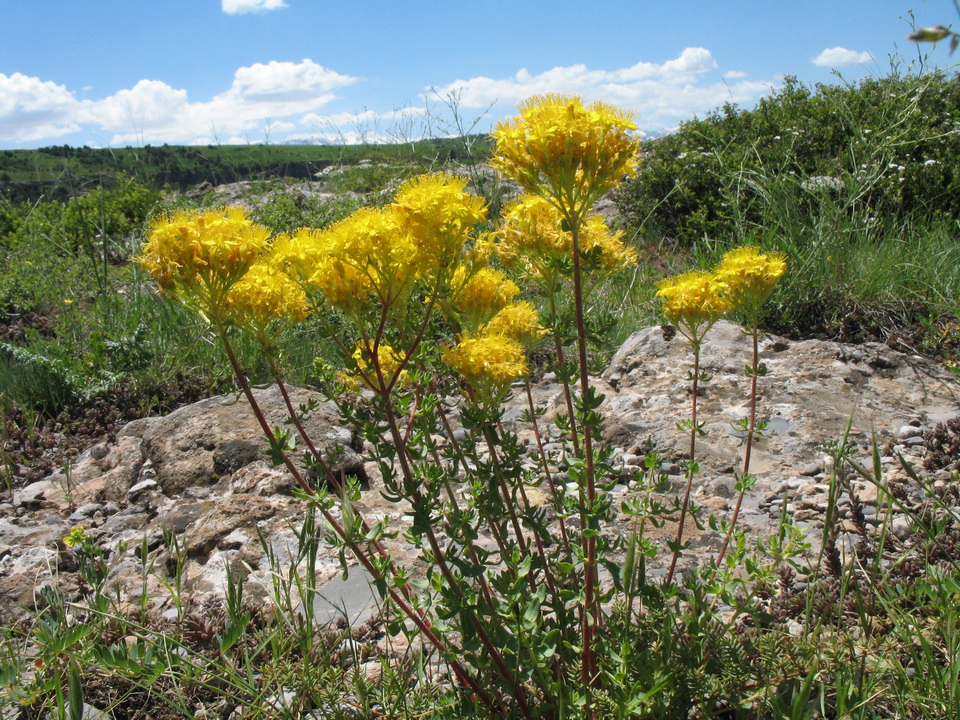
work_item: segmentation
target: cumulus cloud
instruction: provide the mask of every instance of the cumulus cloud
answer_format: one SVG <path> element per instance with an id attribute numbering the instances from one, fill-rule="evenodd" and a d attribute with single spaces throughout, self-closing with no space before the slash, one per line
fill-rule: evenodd
<path id="1" fill-rule="evenodd" d="M 860 52 L 837 46 L 823 50 L 817 57 L 812 60 L 812 64 L 822 67 L 838 68 L 870 62 L 874 59 L 872 54 L 868 51 Z"/>
<path id="2" fill-rule="evenodd" d="M 747 73 L 744 71 L 732 70 L 724 73 L 723 77 L 727 79 L 740 79 L 746 77 Z"/>
<path id="3" fill-rule="evenodd" d="M 256 63 L 251 66 L 241 68 L 236 71 L 234 81 L 229 93 L 248 102 L 282 103 L 291 103 L 295 104 L 305 101 L 313 103 L 320 97 L 330 99 L 332 90 L 353 83 L 356 79 L 327 69 L 307 58 L 298 63 L 272 61 L 266 64 Z"/>
<path id="4" fill-rule="evenodd" d="M 263 13 L 269 11 L 288 7 L 284 0 L 222 0 L 222 11 L 231 15 L 235 15 L 251 13 Z"/>
<path id="5" fill-rule="evenodd" d="M 772 89 L 773 83 L 744 81 L 733 83 L 706 83 L 703 78 L 718 66 L 710 51 L 700 47 L 684 49 L 678 57 L 663 63 L 639 62 L 631 67 L 609 71 L 591 69 L 581 64 L 555 68 L 535 75 L 523 68 L 512 77 L 500 79 L 481 77 L 457 81 L 432 91 L 441 96 L 458 95 L 462 107 L 474 108 L 492 106 L 514 105 L 532 95 L 553 92 L 577 94 L 588 100 L 604 100 L 634 109 L 640 115 L 642 126 L 650 128 L 671 127 L 694 114 L 705 112 L 726 102 L 751 103 Z"/>
<path id="6" fill-rule="evenodd" d="M 79 129 L 75 116 L 80 104 L 74 95 L 62 85 L 17 73 L 8 76 L 0 72 L 0 140 L 31 141 L 60 136 L 74 132 Z"/>
<path id="7" fill-rule="evenodd" d="M 237 69 L 230 88 L 205 102 L 191 102 L 185 90 L 173 88 L 161 81 L 143 80 L 129 90 L 122 90 L 105 99 L 84 102 L 77 116 L 79 120 L 115 133 L 111 140 L 113 144 L 153 142 L 181 142 L 200 137 L 249 137 L 249 133 L 274 133 L 288 131 L 289 122 L 280 122 L 288 116 L 316 111 L 335 98 L 335 90 L 356 82 L 356 78 L 329 70 L 307 58 L 299 63 L 283 62 L 259 63 Z"/>
<path id="8" fill-rule="evenodd" d="M 189 104 L 186 91 L 175 89 L 160 81 L 148 80 L 141 80 L 131 89 L 121 90 L 109 97 L 99 101 L 85 103 L 77 115 L 80 122 L 91 122 L 108 129 L 164 126 L 177 122 Z"/>

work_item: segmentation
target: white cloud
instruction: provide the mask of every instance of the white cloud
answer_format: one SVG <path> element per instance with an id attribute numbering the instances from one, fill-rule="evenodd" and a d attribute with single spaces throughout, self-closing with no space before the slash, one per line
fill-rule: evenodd
<path id="1" fill-rule="evenodd" d="M 874 59 L 872 54 L 868 51 L 857 52 L 839 46 L 823 50 L 817 57 L 812 60 L 812 64 L 822 67 L 826 67 L 837 68 L 866 63 Z"/>
<path id="2" fill-rule="evenodd" d="M 84 104 L 78 119 L 82 122 L 92 122 L 108 129 L 127 128 L 147 126 L 155 127 L 167 125 L 177 121 L 189 106 L 186 90 L 177 90 L 160 81 L 150 80 L 141 80 L 132 89 L 119 91 L 113 95 L 100 101 L 89 101 Z"/>
<path id="3" fill-rule="evenodd" d="M 61 136 L 79 130 L 75 115 L 80 103 L 75 96 L 62 85 L 17 73 L 8 76 L 0 72 L 0 140 L 32 141 Z"/>
<path id="4" fill-rule="evenodd" d="M 511 78 L 497 79 L 482 77 L 456 81 L 433 91 L 442 97 L 452 94 L 458 95 L 461 108 L 514 105 L 532 95 L 555 92 L 580 95 L 588 100 L 604 100 L 634 109 L 639 115 L 641 126 L 652 129 L 673 127 L 680 121 L 728 102 L 748 104 L 772 89 L 773 82 L 742 81 L 734 83 L 704 83 L 704 76 L 718 67 L 710 51 L 704 48 L 685 48 L 678 57 L 661 64 L 640 61 L 631 67 L 609 71 L 592 70 L 581 64 L 555 68 L 536 75 L 523 68 Z M 730 75 L 734 79 L 742 76 Z"/>
<path id="5" fill-rule="evenodd" d="M 263 13 L 269 11 L 288 7 L 284 0 L 222 0 L 222 11 L 231 15 L 235 15 L 251 13 Z"/>
<path id="6" fill-rule="evenodd" d="M 293 126 L 284 117 L 317 111 L 335 98 L 335 90 L 353 83 L 358 79 L 325 68 L 308 58 L 298 63 L 272 62 L 239 68 L 229 89 L 205 102 L 190 102 L 186 90 L 172 88 L 162 81 L 142 80 L 130 90 L 122 90 L 102 100 L 83 102 L 77 116 L 79 122 L 94 124 L 114 133 L 112 144 L 168 142 L 175 143 L 202 137 L 249 137 L 288 131 Z"/>
<path id="7" fill-rule="evenodd" d="M 732 70 L 724 73 L 723 77 L 727 79 L 740 79 L 748 76 L 745 71 Z"/>
<path id="8" fill-rule="evenodd" d="M 354 83 L 356 79 L 325 68 L 308 59 L 298 63 L 272 61 L 266 64 L 257 63 L 237 70 L 233 84 L 229 93 L 251 102 L 284 103 L 290 102 L 295 103 L 320 97 L 328 97 L 331 90 Z"/>

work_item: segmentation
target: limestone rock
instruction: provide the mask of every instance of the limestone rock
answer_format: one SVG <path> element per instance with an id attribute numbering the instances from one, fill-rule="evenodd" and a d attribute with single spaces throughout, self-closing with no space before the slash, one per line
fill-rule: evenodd
<path id="1" fill-rule="evenodd" d="M 113 440 L 92 447 L 60 472 L 16 491 L 13 503 L 0 504 L 0 608 L 31 608 L 36 587 L 55 581 L 69 588 L 76 563 L 61 541 L 73 525 L 81 524 L 105 554 L 111 587 L 138 599 L 144 563 L 168 578 L 149 580 L 149 601 L 160 613 L 169 609 L 169 577 L 180 570 L 185 597 L 195 600 L 224 592 L 229 580 L 245 582 L 245 597 L 266 606 L 279 581 L 307 572 L 300 539 L 309 530 L 304 502 L 292 495 L 293 479 L 284 467 L 272 467 L 263 451 L 269 446 L 245 398 L 234 394 L 210 398 L 161 417 L 130 422 Z M 756 534 L 771 533 L 782 511 L 813 526 L 823 517 L 832 466 L 820 446 L 846 435 L 855 452 L 869 458 L 874 437 L 882 448 L 884 481 L 910 496 L 911 479 L 900 465 L 899 457 L 922 467 L 922 431 L 959 414 L 960 381 L 938 365 L 875 343 L 848 345 L 815 340 L 796 342 L 764 335 L 759 349 L 768 373 L 760 379 L 758 416 L 767 420 L 767 433 L 754 439 L 750 470 L 757 484 L 742 500 L 739 525 Z M 658 450 L 668 487 L 657 499 L 670 509 L 685 490 L 688 438 L 676 425 L 689 417 L 691 350 L 689 342 L 670 328 L 650 327 L 631 335 L 593 386 L 604 395 L 605 439 L 614 447 L 619 467 L 611 493 L 616 510 L 636 492 L 649 440 Z M 702 519 L 712 513 L 728 519 L 740 499 L 735 486 L 742 467 L 745 438 L 737 423 L 749 414 L 747 365 L 751 354 L 751 341 L 734 323 L 718 322 L 703 341 L 702 367 L 710 376 L 699 396 L 699 418 L 704 424 L 692 497 Z M 303 424 L 336 471 L 363 479 L 362 497 L 353 507 L 371 522 L 384 521 L 402 530 L 410 507 L 385 501 L 378 467 L 330 407 L 307 389 L 290 388 L 293 406 L 311 405 Z M 351 572 L 349 584 L 330 580 L 341 572 L 337 551 L 320 541 L 313 570 L 328 607 L 367 610 L 373 605 L 362 572 Z M 551 373 L 531 388 L 535 405 L 545 410 L 540 426 L 551 472 L 562 486 L 569 468 L 551 423 L 566 407 L 562 388 Z M 723 539 L 687 518 L 684 535 L 691 545 L 677 567 L 687 569 L 716 551 Z M 505 407 L 505 426 L 517 433 L 522 448 L 537 448 L 531 425 L 523 420 L 528 400 L 520 388 Z M 286 408 L 278 388 L 254 391 L 272 427 L 288 428 Z M 868 523 L 876 527 L 886 499 L 871 484 L 854 485 Z M 648 536 L 662 548 L 675 537 L 679 515 L 671 510 Z M 529 501 L 552 517 L 547 485 L 528 489 Z M 399 563 L 409 562 L 409 551 L 400 534 L 385 542 Z M 621 511 L 609 532 L 631 533 L 635 518 Z M 897 535 L 911 531 L 907 521 L 895 519 L 891 526 Z M 662 576 L 666 569 L 650 562 L 650 577 Z M 530 456 L 524 465 L 538 473 L 540 461 Z M 844 497 L 840 513 L 849 513 L 850 500 Z M 300 446 L 292 455 L 301 463 Z"/>
<path id="2" fill-rule="evenodd" d="M 261 457 L 261 451 L 268 448 L 261 428 L 243 395 L 227 395 L 208 399 L 179 409 L 152 424 L 143 435 L 144 456 L 150 459 L 157 469 L 157 481 L 166 495 L 176 494 L 192 486 L 212 485 L 225 475 L 237 471 Z M 351 474 L 362 472 L 362 463 L 353 448 L 353 434 L 341 426 L 330 405 L 323 403 L 306 418 L 305 428 L 323 454 L 342 448 L 343 458 L 334 464 L 336 470 Z M 288 415 L 279 390 L 273 386 L 268 389 L 254 390 L 255 396 L 271 427 L 286 428 Z M 290 388 L 291 402 L 295 408 L 311 400 L 317 400 L 315 393 L 303 389 Z"/>

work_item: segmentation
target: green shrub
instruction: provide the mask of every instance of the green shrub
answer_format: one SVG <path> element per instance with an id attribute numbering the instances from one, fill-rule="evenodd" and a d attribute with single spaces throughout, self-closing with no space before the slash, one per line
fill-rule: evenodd
<path id="1" fill-rule="evenodd" d="M 141 227 L 159 200 L 158 192 L 126 176 L 119 176 L 114 187 L 100 186 L 85 194 L 77 196 L 66 204 L 63 220 L 62 232 L 70 248 L 75 251 L 84 245 L 111 240 L 115 243 L 125 236 L 133 233 Z"/>
<path id="2" fill-rule="evenodd" d="M 295 192 L 272 193 L 266 201 L 258 205 L 251 214 L 255 220 L 280 232 L 291 232 L 301 227 L 322 228 L 345 217 L 358 208 L 363 203 L 359 198 L 352 196 L 329 198 L 303 195 Z"/>
<path id="3" fill-rule="evenodd" d="M 39 409 L 54 415 L 61 410 L 78 402 L 80 396 L 77 388 L 78 382 L 66 364 L 58 359 L 50 358 L 27 349 L 0 342 L 0 383 L 5 389 L 4 394 L 27 407 Z"/>
<path id="4" fill-rule="evenodd" d="M 384 191 L 392 191 L 404 180 L 412 176 L 418 172 L 416 166 L 405 164 L 399 165 L 380 163 L 362 162 L 357 164 L 328 168 L 323 175 L 324 186 L 328 191 L 336 193 L 356 193 L 365 194 Z"/>
<path id="5" fill-rule="evenodd" d="M 960 78 L 943 73 L 901 74 L 896 69 L 888 76 L 839 86 L 817 85 L 813 90 L 789 76 L 781 89 L 760 101 L 754 110 L 743 110 L 731 104 L 682 125 L 676 133 L 646 144 L 638 177 L 624 184 L 616 197 L 618 208 L 628 224 L 667 236 L 685 245 L 705 237 L 729 239 L 747 226 L 759 226 L 763 217 L 765 199 L 748 181 L 754 174 L 793 182 L 802 206 L 814 211 L 821 203 L 839 203 L 849 216 L 867 218 L 881 216 L 897 220 L 917 214 L 960 216 Z"/>
<path id="6" fill-rule="evenodd" d="M 17 231 L 22 221 L 16 205 L 6 200 L 0 200 L 0 244 L 4 243 L 6 238 Z"/>

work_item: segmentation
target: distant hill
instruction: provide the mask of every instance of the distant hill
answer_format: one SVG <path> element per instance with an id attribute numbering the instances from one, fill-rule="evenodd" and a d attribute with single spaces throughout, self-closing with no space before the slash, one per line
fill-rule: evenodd
<path id="1" fill-rule="evenodd" d="M 430 166 L 440 161 L 466 159 L 468 143 L 462 138 L 424 140 L 401 144 L 336 145 L 313 143 L 270 145 L 222 145 L 184 146 L 170 145 L 98 149 L 86 147 L 55 146 L 29 150 L 0 150 L 0 197 L 17 202 L 46 197 L 68 196 L 105 182 L 118 175 L 127 175 L 153 186 L 172 186 L 182 189 L 204 182 L 221 184 L 243 180 L 288 177 L 308 179 L 331 165 L 350 165 L 365 161 L 385 163 L 419 163 Z M 467 138 L 473 153 L 481 159 L 489 155 L 490 144 L 486 135 Z"/>

